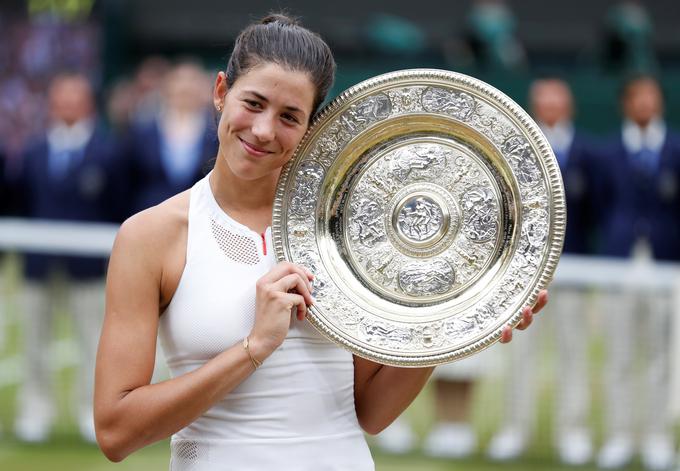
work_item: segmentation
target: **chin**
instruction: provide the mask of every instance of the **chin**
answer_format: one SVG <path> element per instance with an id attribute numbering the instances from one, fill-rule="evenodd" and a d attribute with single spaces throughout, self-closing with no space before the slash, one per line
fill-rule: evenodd
<path id="1" fill-rule="evenodd" d="M 272 169 L 268 169 L 246 163 L 245 165 L 229 165 L 232 174 L 240 179 L 248 181 L 255 181 L 270 176 L 277 178 L 280 172 L 280 168 Z"/>

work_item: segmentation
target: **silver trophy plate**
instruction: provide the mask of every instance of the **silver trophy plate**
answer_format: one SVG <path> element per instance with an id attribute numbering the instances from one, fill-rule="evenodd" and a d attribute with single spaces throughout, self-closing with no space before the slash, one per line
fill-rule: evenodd
<path id="1" fill-rule="evenodd" d="M 428 69 L 413 69 L 376 76 L 345 91 L 321 112 L 280 176 L 274 205 L 273 236 L 277 258 L 305 266 L 314 273 L 313 294 L 316 300 L 308 319 L 321 333 L 360 356 L 384 364 L 415 367 L 441 364 L 473 354 L 499 340 L 503 326 L 519 323 L 522 307 L 535 302 L 538 292 L 550 282 L 561 252 L 566 221 L 565 200 L 559 168 L 548 143 L 533 120 L 511 99 L 486 83 L 458 73 Z"/>

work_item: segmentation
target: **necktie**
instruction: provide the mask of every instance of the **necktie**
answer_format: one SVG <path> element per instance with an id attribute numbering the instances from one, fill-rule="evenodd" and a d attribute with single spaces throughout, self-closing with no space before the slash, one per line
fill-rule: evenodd
<path id="1" fill-rule="evenodd" d="M 54 180 L 62 180 L 66 176 L 72 157 L 73 151 L 69 150 L 60 150 L 51 152 L 49 158 L 49 169 L 50 177 Z"/>
<path id="2" fill-rule="evenodd" d="M 642 147 L 639 151 L 633 154 L 634 163 L 638 171 L 647 175 L 651 175 L 655 173 L 657 165 L 658 153 L 646 147 Z"/>

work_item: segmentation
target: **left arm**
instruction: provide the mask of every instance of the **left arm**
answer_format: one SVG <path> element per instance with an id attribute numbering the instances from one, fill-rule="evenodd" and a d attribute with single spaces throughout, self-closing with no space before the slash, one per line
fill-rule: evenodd
<path id="1" fill-rule="evenodd" d="M 435 367 L 411 368 L 406 368 L 383 365 L 358 357 L 354 355 L 354 392 L 357 417 L 362 428 L 369 434 L 377 434 L 395 420 L 412 402 L 422 389 Z"/>
<path id="2" fill-rule="evenodd" d="M 410 368 L 405 368 L 383 365 L 358 357 L 354 355 L 354 387 L 355 407 L 359 424 L 368 434 L 376 434 L 380 432 L 395 420 L 411 403 L 420 392 L 434 370 L 434 367 Z M 537 301 L 533 308 L 528 307 L 524 308 L 521 320 L 516 328 L 523 331 L 531 324 L 534 314 L 538 313 L 547 303 L 547 291 L 543 290 L 539 294 Z M 512 331 L 511 327 L 505 327 L 501 335 L 500 343 L 508 343 L 512 338 Z"/>

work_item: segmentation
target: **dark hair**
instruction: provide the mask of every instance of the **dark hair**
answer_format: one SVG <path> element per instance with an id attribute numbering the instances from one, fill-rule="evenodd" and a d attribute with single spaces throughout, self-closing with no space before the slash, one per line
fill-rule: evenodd
<path id="1" fill-rule="evenodd" d="M 238 78 L 256 66 L 268 62 L 273 62 L 286 69 L 308 73 L 315 88 L 315 96 L 312 111 L 312 116 L 326 97 L 333 83 L 336 66 L 330 48 L 319 35 L 305 28 L 294 19 L 282 14 L 271 14 L 261 20 L 246 27 L 237 37 L 226 70 L 227 85 L 231 87 Z"/>

